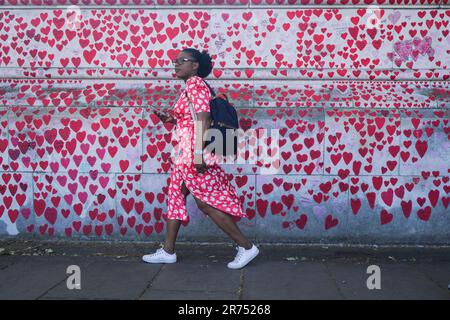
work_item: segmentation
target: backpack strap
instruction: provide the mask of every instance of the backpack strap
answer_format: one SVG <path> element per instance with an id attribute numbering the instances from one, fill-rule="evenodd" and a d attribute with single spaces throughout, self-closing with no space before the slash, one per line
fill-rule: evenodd
<path id="1" fill-rule="evenodd" d="M 220 98 L 221 98 L 227 101 L 228 103 L 229 101 L 227 95 L 223 93 L 220 93 L 218 94 L 211 99 Z"/>
<path id="2" fill-rule="evenodd" d="M 213 100 L 217 98 L 221 98 L 227 100 L 225 101 L 229 102 L 228 98 L 225 93 L 220 93 L 216 94 L 215 92 L 206 81 L 202 79 L 205 84 L 206 84 L 210 91 L 211 95 L 211 100 Z"/>
<path id="3" fill-rule="evenodd" d="M 216 96 L 215 92 L 210 86 L 203 78 L 202 81 L 206 84 L 210 91 L 212 97 L 215 97 Z"/>
<path id="4" fill-rule="evenodd" d="M 188 100 L 188 102 L 190 109 L 192 118 L 194 122 L 194 126 L 195 125 L 197 118 L 193 108 L 193 106 L 190 99 L 189 98 L 187 93 L 185 90 L 185 94 Z"/>

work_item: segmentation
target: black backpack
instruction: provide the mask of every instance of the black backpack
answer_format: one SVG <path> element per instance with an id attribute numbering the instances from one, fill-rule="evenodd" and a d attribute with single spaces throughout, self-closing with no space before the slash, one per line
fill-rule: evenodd
<path id="1" fill-rule="evenodd" d="M 214 154 L 227 157 L 232 155 L 235 157 L 237 153 L 237 147 L 238 140 L 236 135 L 236 131 L 239 127 L 239 123 L 236 109 L 230 104 L 226 95 L 222 93 L 216 95 L 213 89 L 203 80 L 210 90 L 212 98 L 210 102 L 211 123 L 210 128 L 219 130 L 222 135 L 222 139 L 223 143 L 222 150 L 216 150 L 213 148 L 210 152 Z M 227 130 L 231 130 L 228 133 L 233 135 L 234 144 L 234 148 L 231 146 L 228 147 L 230 150 L 227 149 L 227 143 L 226 134 Z M 213 135 L 210 141 L 205 141 L 205 148 L 216 140 Z"/>

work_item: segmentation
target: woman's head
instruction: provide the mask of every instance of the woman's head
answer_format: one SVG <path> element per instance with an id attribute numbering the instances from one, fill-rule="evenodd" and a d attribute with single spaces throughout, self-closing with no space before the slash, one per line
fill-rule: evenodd
<path id="1" fill-rule="evenodd" d="M 186 80 L 192 76 L 196 75 L 202 78 L 206 78 L 210 74 L 212 70 L 212 63 L 210 55 L 204 50 L 201 52 L 196 49 L 192 48 L 186 48 L 181 51 L 173 61 L 177 77 Z"/>

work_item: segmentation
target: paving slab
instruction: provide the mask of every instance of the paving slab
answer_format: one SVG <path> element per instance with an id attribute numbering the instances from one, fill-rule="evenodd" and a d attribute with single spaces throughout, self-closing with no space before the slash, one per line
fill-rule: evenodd
<path id="1" fill-rule="evenodd" d="M 450 299 L 450 262 L 442 261 L 438 263 L 425 263 L 421 262 L 417 264 L 417 270 L 423 273 L 427 278 L 449 294 Z"/>
<path id="2" fill-rule="evenodd" d="M 68 290 L 66 283 L 62 283 L 46 293 L 43 298 L 59 298 L 64 299 L 69 298 L 88 299 L 137 299 L 146 289 L 161 268 L 161 265 L 154 265 L 146 264 L 136 259 L 133 261 L 126 261 L 114 260 L 110 258 L 104 258 L 100 261 L 95 261 L 88 266 L 81 268 L 81 289 Z"/>
<path id="3" fill-rule="evenodd" d="M 8 267 L 0 270 L 0 299 L 10 300 L 25 299 L 37 299 L 45 294 L 57 285 L 62 284 L 66 285 L 67 271 L 68 266 L 74 264 L 78 265 L 82 268 L 87 268 L 91 261 L 78 257 L 35 257 L 17 256 L 9 259 Z M 14 258 L 14 262 L 10 261 Z"/>
<path id="4" fill-rule="evenodd" d="M 175 264 L 168 264 L 164 266 L 152 284 L 149 290 L 188 290 L 213 292 L 218 290 L 231 293 L 237 293 L 241 284 L 241 270 L 232 270 L 223 265 L 213 264 L 187 264 L 177 263 Z"/>
<path id="5" fill-rule="evenodd" d="M 378 264 L 380 272 L 380 289 L 369 289 L 367 285 L 368 278 L 375 274 L 367 268 L 372 264 L 362 263 L 348 263 L 329 261 L 326 264 L 337 283 L 342 293 L 346 299 L 365 299 L 363 300 L 380 299 L 398 300 L 407 299 L 431 300 L 450 299 L 450 292 L 448 292 L 434 283 L 418 270 L 416 264 L 394 263 L 389 263 L 383 262 Z M 450 281 L 450 269 L 447 269 L 447 281 Z M 443 270 L 441 265 L 438 269 L 443 276 Z"/>
<path id="6" fill-rule="evenodd" d="M 325 265 L 321 262 L 312 262 L 306 261 L 295 263 L 284 261 L 274 262 L 270 261 L 246 267 L 244 273 L 243 299 L 269 299 L 273 300 L 310 299 L 341 299 L 343 298 L 328 271 Z"/>
<path id="7" fill-rule="evenodd" d="M 235 247 L 227 243 L 177 243 L 178 263 L 168 265 L 144 263 L 141 259 L 143 254 L 154 252 L 160 246 L 154 243 L 114 243 L 76 242 L 0 241 L 0 299 L 21 299 L 60 300 L 130 299 L 157 300 L 274 300 L 329 299 L 333 300 L 350 299 L 391 299 L 450 300 L 450 292 L 447 288 L 450 281 L 450 247 L 404 246 L 382 247 L 270 244 L 259 244 L 260 255 L 242 270 L 229 270 L 226 265 L 236 254 Z M 81 272 L 81 290 L 68 290 L 67 285 L 68 265 L 79 265 Z M 370 265 L 379 265 L 381 272 L 381 290 L 369 290 L 366 285 L 369 275 L 366 268 Z"/>

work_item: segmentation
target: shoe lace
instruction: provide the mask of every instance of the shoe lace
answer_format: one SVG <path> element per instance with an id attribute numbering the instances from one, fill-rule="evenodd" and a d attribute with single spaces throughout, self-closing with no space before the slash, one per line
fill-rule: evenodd
<path id="1" fill-rule="evenodd" d="M 244 251 L 244 249 L 239 247 L 236 248 L 236 249 L 238 252 L 235 259 L 235 262 L 239 262 L 243 255 Z"/>

